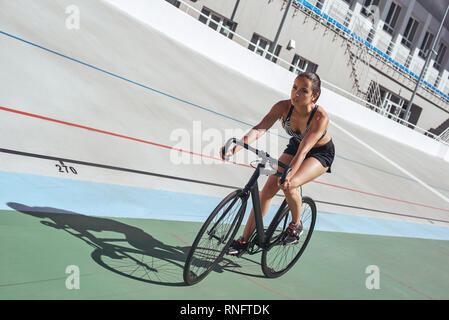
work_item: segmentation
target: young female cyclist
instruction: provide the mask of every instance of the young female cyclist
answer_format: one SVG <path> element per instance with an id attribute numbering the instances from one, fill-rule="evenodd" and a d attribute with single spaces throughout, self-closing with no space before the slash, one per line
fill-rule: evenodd
<path id="1" fill-rule="evenodd" d="M 261 209 L 264 216 L 268 210 L 271 200 L 280 189 L 282 190 L 292 214 L 292 220 L 286 232 L 285 239 L 285 244 L 292 244 L 297 243 L 302 232 L 302 227 L 300 219 L 300 214 L 302 199 L 298 188 L 306 183 L 315 179 L 326 172 L 331 172 L 331 165 L 334 159 L 335 151 L 331 136 L 327 131 L 329 124 L 329 117 L 322 107 L 316 104 L 321 92 L 321 81 L 317 74 L 310 72 L 303 72 L 297 76 L 292 87 L 290 99 L 281 101 L 275 104 L 261 122 L 251 129 L 242 139 L 245 143 L 250 144 L 259 138 L 278 120 L 282 120 L 282 125 L 291 138 L 283 154 L 279 157 L 280 161 L 290 166 L 292 170 L 287 176 L 284 183 L 280 185 L 280 177 L 270 175 L 260 194 Z M 244 253 L 247 248 L 247 242 L 255 229 L 254 209 L 252 209 L 244 230 L 242 237 L 232 242 L 227 254 L 235 255 Z M 241 146 L 237 145 L 227 152 L 226 156 L 231 156 L 240 150 Z M 279 167 L 280 172 L 284 170 Z"/>

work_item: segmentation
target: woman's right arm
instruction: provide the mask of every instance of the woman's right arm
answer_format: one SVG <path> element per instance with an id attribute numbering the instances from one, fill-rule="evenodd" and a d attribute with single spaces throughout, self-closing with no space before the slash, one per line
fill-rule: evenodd
<path id="1" fill-rule="evenodd" d="M 243 142 L 249 145 L 258 139 L 265 134 L 265 132 L 271 128 L 275 122 L 281 118 L 285 107 L 285 101 L 281 101 L 276 103 L 260 122 L 260 123 L 253 127 L 242 139 Z M 237 145 L 231 150 L 229 150 L 226 156 L 230 156 L 236 153 L 244 147 Z"/>

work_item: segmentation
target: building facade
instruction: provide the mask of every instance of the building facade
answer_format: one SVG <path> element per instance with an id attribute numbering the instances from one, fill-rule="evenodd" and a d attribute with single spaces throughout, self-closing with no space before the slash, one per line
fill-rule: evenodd
<path id="1" fill-rule="evenodd" d="M 181 9 L 190 8 L 189 14 L 214 30 L 293 72 L 310 71 L 318 72 L 324 83 L 332 84 L 365 102 L 366 106 L 394 120 L 438 139 L 449 141 L 449 44 L 448 21 L 444 25 L 437 40 L 436 37 L 444 12 L 449 4 L 442 0 L 292 0 L 228 0 L 224 1 L 208 0 L 166 0 Z M 430 59 L 417 92 L 411 106 L 409 103 L 428 55 Z M 431 51 L 433 45 L 435 52 Z"/>

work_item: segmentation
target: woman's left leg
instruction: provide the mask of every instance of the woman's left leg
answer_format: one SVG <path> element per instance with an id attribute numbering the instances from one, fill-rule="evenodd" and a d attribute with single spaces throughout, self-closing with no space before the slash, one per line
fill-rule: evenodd
<path id="1" fill-rule="evenodd" d="M 288 205 L 292 213 L 292 221 L 296 224 L 300 224 L 300 216 L 301 212 L 302 200 L 300 192 L 298 189 L 301 186 L 317 178 L 326 172 L 328 168 L 323 166 L 317 159 L 313 157 L 309 157 L 303 161 L 300 167 L 290 181 L 290 187 L 283 190 Z"/>

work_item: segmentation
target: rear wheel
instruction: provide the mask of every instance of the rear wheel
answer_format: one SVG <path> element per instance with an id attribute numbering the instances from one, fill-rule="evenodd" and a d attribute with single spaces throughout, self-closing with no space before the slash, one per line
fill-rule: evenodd
<path id="1" fill-rule="evenodd" d="M 301 221 L 303 228 L 303 232 L 299 239 L 299 243 L 285 245 L 283 241 L 283 235 L 291 220 L 290 210 L 288 206 L 285 207 L 277 220 L 270 227 L 268 231 L 267 238 L 268 246 L 263 250 L 262 257 L 262 269 L 265 276 L 272 278 L 279 277 L 288 271 L 298 260 L 304 251 L 312 235 L 316 220 L 316 206 L 313 200 L 308 197 L 303 197 L 301 211 Z"/>
<path id="2" fill-rule="evenodd" d="M 200 230 L 195 239 L 190 250 L 185 263 L 183 276 L 186 284 L 192 285 L 200 281 L 206 277 L 220 261 L 238 230 L 244 216 L 247 202 L 247 197 L 242 194 L 242 190 L 236 190 L 223 199 L 219 204 L 212 212 Z"/>

